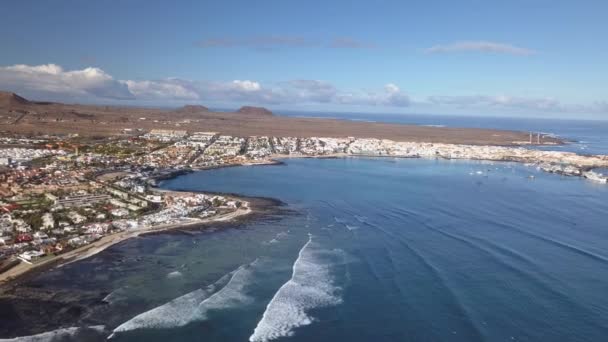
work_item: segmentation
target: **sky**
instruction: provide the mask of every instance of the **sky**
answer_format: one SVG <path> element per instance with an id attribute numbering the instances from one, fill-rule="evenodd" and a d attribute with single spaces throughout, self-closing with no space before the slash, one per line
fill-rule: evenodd
<path id="1" fill-rule="evenodd" d="M 0 90 L 8 90 L 36 100 L 171 107 L 186 104 L 200 104 L 213 108 L 236 108 L 244 104 L 264 106 L 276 110 L 343 112 L 451 114 L 464 115 L 608 119 L 608 0 L 527 0 L 395 1 L 315 1 L 233 1 L 180 1 L 128 0 L 89 1 L 71 0 L 37 1 L 3 1 L 0 12 Z"/>

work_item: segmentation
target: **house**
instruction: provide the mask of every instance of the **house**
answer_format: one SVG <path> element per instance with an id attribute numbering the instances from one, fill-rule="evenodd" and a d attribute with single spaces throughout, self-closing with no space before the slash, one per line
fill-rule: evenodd
<path id="1" fill-rule="evenodd" d="M 70 211 L 67 215 L 68 218 L 75 224 L 79 224 L 86 221 L 86 217 L 85 217 L 74 211 Z"/>
<path id="2" fill-rule="evenodd" d="M 119 209 L 112 209 L 110 213 L 115 217 L 125 217 L 129 215 L 129 211 L 125 209 L 121 208 L 117 208 Z"/>
<path id="3" fill-rule="evenodd" d="M 48 237 L 48 235 L 46 233 L 38 231 L 39 232 L 34 233 L 33 236 L 36 239 L 47 239 Z"/>
<path id="4" fill-rule="evenodd" d="M 27 251 L 19 255 L 19 258 L 23 260 L 29 262 L 38 259 L 46 254 L 45 253 L 44 251 L 31 250 L 33 251 Z"/>
<path id="5" fill-rule="evenodd" d="M 18 243 L 25 242 L 29 242 L 33 240 L 32 236 L 30 234 L 22 233 L 20 235 L 19 233 L 15 239 L 15 241 Z"/>
<path id="6" fill-rule="evenodd" d="M 162 196 L 158 195 L 147 195 L 145 199 L 153 203 L 162 203 L 163 201 L 163 200 Z"/>
<path id="7" fill-rule="evenodd" d="M 79 237 L 75 237 L 68 240 L 68 244 L 73 247 L 78 247 L 85 244 L 86 242 L 83 238 Z"/>
<path id="8" fill-rule="evenodd" d="M 54 218 L 52 214 L 47 212 L 42 217 L 42 224 L 41 229 L 45 230 L 52 229 L 55 227 L 55 223 Z"/>

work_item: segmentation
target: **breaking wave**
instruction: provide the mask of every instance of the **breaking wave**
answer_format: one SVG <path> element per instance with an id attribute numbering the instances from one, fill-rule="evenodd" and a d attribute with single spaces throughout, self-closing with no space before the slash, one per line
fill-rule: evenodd
<path id="1" fill-rule="evenodd" d="M 124 286 L 117 289 L 108 294 L 107 296 L 102 299 L 102 301 L 110 305 L 112 305 L 116 303 L 124 300 L 128 298 L 127 293 L 128 286 Z"/>
<path id="2" fill-rule="evenodd" d="M 339 250 L 326 251 L 315 248 L 311 236 L 307 242 L 300 251 L 297 259 L 294 263 L 291 279 L 281 286 L 269 303 L 249 340 L 255 342 L 268 341 L 287 336 L 292 336 L 295 328 L 311 324 L 315 319 L 308 314 L 311 309 L 342 304 L 341 288 L 335 284 L 335 278 L 332 274 L 332 269 L 336 264 L 337 259 L 343 261 L 344 257 L 343 252 Z"/>
<path id="3" fill-rule="evenodd" d="M 166 277 L 169 279 L 173 279 L 182 277 L 184 275 L 179 271 L 175 271 L 168 273 Z"/>
<path id="4" fill-rule="evenodd" d="M 173 300 L 163 305 L 143 313 L 122 324 L 116 328 L 110 338 L 116 333 L 124 332 L 142 329 L 161 329 L 181 327 L 193 322 L 206 320 L 210 310 L 224 309 L 249 304 L 253 299 L 245 294 L 245 287 L 250 284 L 253 272 L 252 268 L 256 262 L 241 266 L 223 277 L 215 283 L 204 288 L 196 290 Z"/>
<path id="5" fill-rule="evenodd" d="M 289 231 L 285 231 L 287 232 L 280 232 L 276 234 L 274 238 L 266 242 L 263 242 L 263 244 L 274 244 L 278 243 L 288 236 L 289 235 Z"/>

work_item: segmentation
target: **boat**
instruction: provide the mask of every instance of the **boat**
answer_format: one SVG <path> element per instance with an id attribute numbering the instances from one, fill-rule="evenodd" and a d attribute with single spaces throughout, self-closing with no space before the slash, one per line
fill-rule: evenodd
<path id="1" fill-rule="evenodd" d="M 583 176 L 588 179 L 593 181 L 606 184 L 607 182 L 608 184 L 608 176 L 606 176 L 601 173 L 596 172 L 592 171 L 588 171 L 583 173 Z"/>

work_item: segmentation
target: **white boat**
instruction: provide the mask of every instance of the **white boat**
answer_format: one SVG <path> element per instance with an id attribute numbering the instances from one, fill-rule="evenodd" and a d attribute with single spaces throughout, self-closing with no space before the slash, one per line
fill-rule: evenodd
<path id="1" fill-rule="evenodd" d="M 601 173 L 596 172 L 592 171 L 586 171 L 588 172 L 584 172 L 583 176 L 588 179 L 593 181 L 606 184 L 607 182 L 608 184 L 608 176 L 606 176 Z"/>

